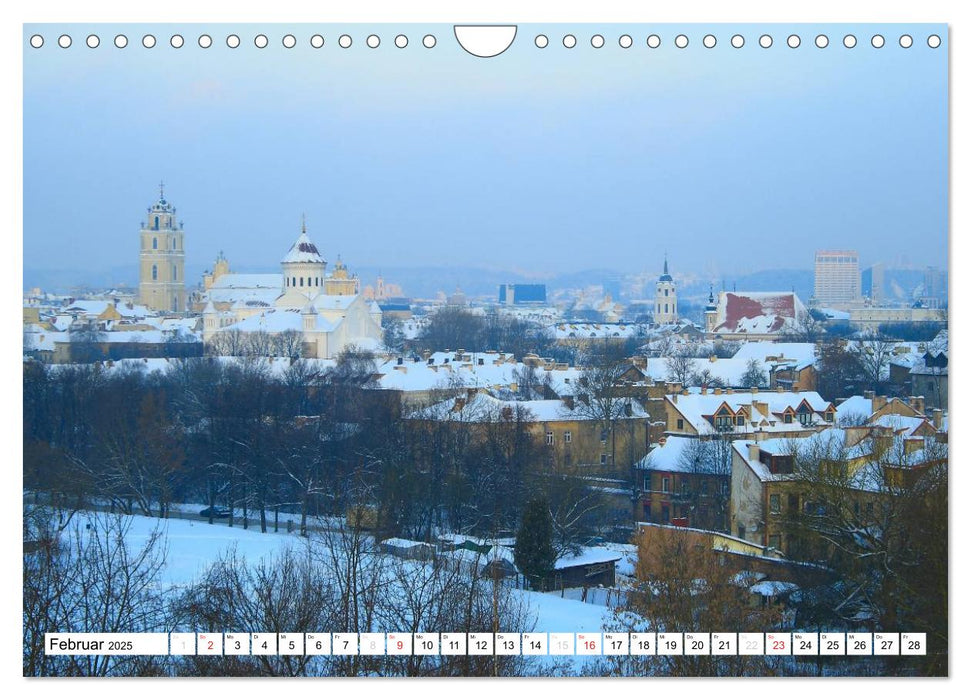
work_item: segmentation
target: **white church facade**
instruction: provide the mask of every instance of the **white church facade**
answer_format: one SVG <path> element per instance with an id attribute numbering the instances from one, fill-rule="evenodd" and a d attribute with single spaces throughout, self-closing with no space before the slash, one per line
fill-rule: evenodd
<path id="1" fill-rule="evenodd" d="M 236 330 L 246 334 L 264 332 L 272 336 L 301 333 L 302 356 L 317 358 L 333 358 L 350 345 L 371 350 L 380 349 L 382 341 L 381 312 L 376 302 L 366 300 L 360 292 L 359 280 L 349 274 L 345 265 L 338 259 L 332 271 L 328 272 L 326 261 L 308 235 L 304 222 L 300 235 L 281 261 L 281 272 L 266 274 L 237 274 L 230 271 L 228 262 L 221 252 L 212 270 L 204 275 L 204 289 L 197 304 L 202 307 L 203 339 L 207 344 L 218 340 L 218 334 Z"/>

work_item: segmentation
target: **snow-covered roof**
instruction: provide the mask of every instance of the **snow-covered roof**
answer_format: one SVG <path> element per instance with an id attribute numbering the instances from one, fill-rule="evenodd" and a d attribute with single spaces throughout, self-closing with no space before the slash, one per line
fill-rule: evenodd
<path id="1" fill-rule="evenodd" d="M 799 589 L 797 584 L 789 582 L 765 580 L 767 581 L 761 581 L 749 587 L 749 591 L 753 593 L 768 597 L 773 596 L 790 593 Z"/>
<path id="2" fill-rule="evenodd" d="M 629 338 L 644 334 L 646 326 L 639 324 L 605 323 L 568 323 L 563 322 L 552 325 L 552 330 L 557 340 L 574 338 L 579 339 L 600 338 Z"/>
<path id="3" fill-rule="evenodd" d="M 469 399 L 462 398 L 446 400 L 412 413 L 409 417 L 418 420 L 439 420 L 474 423 L 491 421 L 501 419 L 505 416 L 516 417 L 518 409 L 528 411 L 531 422 L 548 422 L 570 420 L 598 420 L 593 414 L 580 408 L 571 409 L 567 404 L 559 400 L 508 401 L 497 399 L 481 391 Z M 631 401 L 631 415 L 621 414 L 618 420 L 650 417 L 637 401 Z"/>
<path id="4" fill-rule="evenodd" d="M 573 567 L 584 566 L 601 563 L 619 562 L 622 558 L 621 554 L 605 547 L 586 547 L 578 555 L 566 555 L 557 559 L 554 566 L 555 571 Z"/>
<path id="5" fill-rule="evenodd" d="M 271 304 L 281 294 L 283 286 L 283 279 L 282 274 L 243 274 L 231 273 L 220 276 L 206 293 L 208 300 L 218 303 L 229 303 L 253 301 L 259 301 Z"/>
<path id="6" fill-rule="evenodd" d="M 697 446 L 698 438 L 671 436 L 666 439 L 663 445 L 656 446 L 635 465 L 637 469 L 668 472 L 692 472 L 692 466 L 688 457 L 692 448 Z"/>
<path id="7" fill-rule="evenodd" d="M 310 239 L 304 231 L 294 243 L 281 261 L 282 264 L 295 263 L 324 263 L 324 260 L 316 246 Z"/>
<path id="8" fill-rule="evenodd" d="M 869 422 L 870 425 L 886 427 L 892 429 L 895 434 L 899 434 L 905 436 L 913 436 L 919 430 L 926 425 L 934 427 L 925 417 L 909 416 L 904 416 L 893 414 L 885 414 Z"/>
<path id="9" fill-rule="evenodd" d="M 788 326 L 797 322 L 806 312 L 805 307 L 794 292 L 720 292 L 717 303 L 714 333 L 742 334 L 776 334 L 782 332 Z"/>
<path id="10" fill-rule="evenodd" d="M 799 430 L 802 426 L 794 416 L 788 424 L 783 417 L 786 412 L 798 414 L 803 403 L 807 404 L 813 415 L 811 423 L 825 423 L 825 412 L 832 406 L 816 392 L 791 392 L 765 391 L 755 393 L 749 392 L 693 393 L 668 396 L 669 408 L 675 408 L 699 434 L 714 434 L 718 432 L 710 419 L 723 405 L 727 405 L 734 415 L 738 416 L 744 413 L 743 425 L 733 424 L 731 433 L 745 433 Z M 806 429 L 814 429 L 807 425 Z"/>
<path id="11" fill-rule="evenodd" d="M 873 413 L 873 400 L 862 396 L 856 395 L 846 399 L 837 406 L 839 413 L 844 416 L 862 416 L 868 419 Z"/>
<path id="12" fill-rule="evenodd" d="M 263 312 L 246 318 L 233 324 L 221 328 L 218 332 L 234 329 L 246 332 L 264 331 L 270 333 L 279 333 L 289 330 L 303 331 L 303 317 L 299 311 L 270 308 Z M 317 315 L 314 330 L 331 332 L 339 325 L 341 321 L 330 321 Z"/>
<path id="13" fill-rule="evenodd" d="M 816 357 L 816 346 L 812 343 L 756 341 L 749 341 L 741 344 L 732 359 L 748 361 L 753 358 L 770 365 L 775 364 L 787 364 L 791 361 L 799 369 L 814 364 Z"/>

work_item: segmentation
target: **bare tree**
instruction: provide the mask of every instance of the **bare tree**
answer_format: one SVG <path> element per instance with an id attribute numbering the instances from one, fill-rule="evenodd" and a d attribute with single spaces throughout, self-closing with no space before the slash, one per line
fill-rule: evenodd
<path id="1" fill-rule="evenodd" d="M 688 350 L 682 349 L 677 351 L 669 357 L 665 361 L 669 381 L 680 383 L 683 386 L 688 386 L 691 378 L 697 370 L 697 364 L 690 354 Z"/>
<path id="2" fill-rule="evenodd" d="M 287 329 L 273 336 L 274 348 L 275 354 L 281 357 L 287 357 L 293 359 L 297 359 L 303 357 L 303 335 L 299 330 L 293 329 Z"/>
<path id="3" fill-rule="evenodd" d="M 23 582 L 24 643 L 23 650 L 24 676 L 118 676 L 157 675 L 163 672 L 162 659 L 154 657 L 102 655 L 54 656 L 44 653 L 45 633 L 67 632 L 114 633 L 163 632 L 168 629 L 167 594 L 158 577 L 165 562 L 164 539 L 158 530 L 154 531 L 140 548 L 132 548 L 126 541 L 131 522 L 120 516 L 91 513 L 75 518 L 73 527 L 61 530 L 43 509 L 28 514 L 29 531 L 25 531 Z"/>

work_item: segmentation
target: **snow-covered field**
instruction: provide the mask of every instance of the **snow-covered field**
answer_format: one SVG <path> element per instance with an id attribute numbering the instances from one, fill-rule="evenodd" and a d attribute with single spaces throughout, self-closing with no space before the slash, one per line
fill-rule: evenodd
<path id="1" fill-rule="evenodd" d="M 166 563 L 163 574 L 165 583 L 177 585 L 190 583 L 204 572 L 211 562 L 232 547 L 249 562 L 254 563 L 265 557 L 271 557 L 288 547 L 301 549 L 305 542 L 296 534 L 269 532 L 265 534 L 252 527 L 246 531 L 238 524 L 231 528 L 224 521 L 211 525 L 207 523 L 174 519 L 162 520 L 140 516 L 129 516 L 126 538 L 132 548 L 142 548 L 157 527 L 165 534 L 167 545 Z M 610 614 L 605 607 L 562 598 L 558 594 L 515 591 L 516 595 L 523 596 L 536 620 L 535 631 L 570 632 L 597 631 L 605 627 L 604 617 Z"/>

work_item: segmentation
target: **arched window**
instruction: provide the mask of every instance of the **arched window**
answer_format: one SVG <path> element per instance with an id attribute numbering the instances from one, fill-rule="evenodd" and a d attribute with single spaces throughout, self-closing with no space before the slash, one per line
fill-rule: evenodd
<path id="1" fill-rule="evenodd" d="M 155 230 L 158 230 L 159 228 L 159 218 L 160 217 L 156 216 L 154 218 L 154 226 Z"/>
<path id="2" fill-rule="evenodd" d="M 173 236 L 172 243 L 172 249 L 175 250 L 177 249 L 177 242 L 175 238 Z"/>
<path id="3" fill-rule="evenodd" d="M 152 246 L 153 250 L 158 248 L 158 241 L 157 237 L 153 237 L 152 242 Z"/>
<path id="4" fill-rule="evenodd" d="M 157 265 L 153 265 L 152 268 L 152 280 L 154 281 L 158 279 L 158 269 Z"/>
<path id="5" fill-rule="evenodd" d="M 291 287 L 292 286 L 296 287 L 296 277 L 292 277 Z"/>
<path id="6" fill-rule="evenodd" d="M 304 279 L 305 278 L 301 277 L 299 279 L 299 286 L 302 287 L 304 286 Z"/>
<path id="7" fill-rule="evenodd" d="M 177 266 L 173 264 L 172 269 L 172 277 L 173 281 L 177 281 Z"/>

